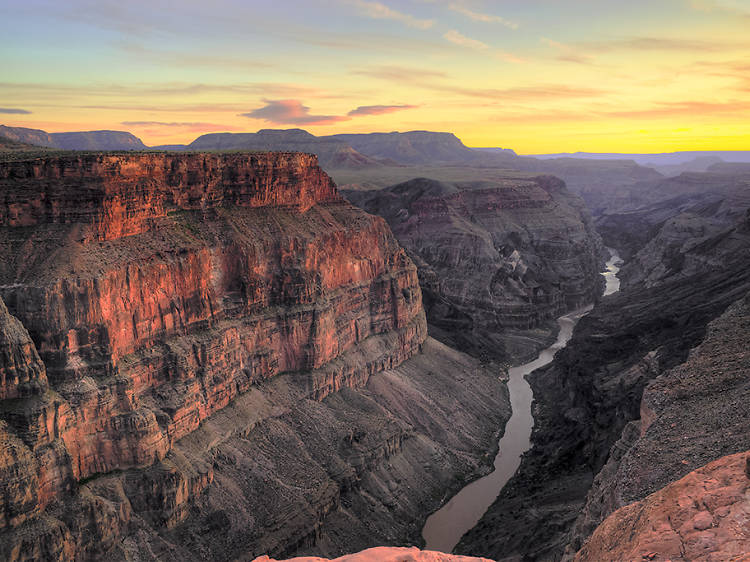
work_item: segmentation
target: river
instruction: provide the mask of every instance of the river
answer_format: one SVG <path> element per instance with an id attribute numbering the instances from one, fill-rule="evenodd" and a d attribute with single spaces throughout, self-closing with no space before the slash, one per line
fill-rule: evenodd
<path id="1" fill-rule="evenodd" d="M 509 369 L 509 380 L 508 384 L 512 413 L 499 444 L 493 472 L 465 486 L 445 504 L 428 518 L 423 529 L 425 549 L 450 553 L 465 533 L 476 525 L 482 516 L 497 497 L 508 480 L 513 476 L 520 465 L 522 454 L 531 447 L 530 439 L 534 422 L 531 410 L 533 394 L 525 376 L 535 370 L 551 362 L 556 352 L 566 345 L 578 320 L 593 308 L 589 306 L 557 318 L 560 329 L 556 342 L 542 351 L 536 359 L 528 363 Z M 617 277 L 621 260 L 616 252 L 610 248 L 611 257 L 606 264 L 606 270 L 603 274 L 606 284 L 604 295 L 609 295 L 619 290 L 620 281 Z"/>

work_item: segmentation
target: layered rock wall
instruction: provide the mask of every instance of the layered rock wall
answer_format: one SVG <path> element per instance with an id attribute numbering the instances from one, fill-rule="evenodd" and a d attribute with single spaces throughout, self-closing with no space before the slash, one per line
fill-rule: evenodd
<path id="1" fill-rule="evenodd" d="M 563 182 L 549 175 L 491 182 L 444 183 L 424 178 L 416 179 L 376 192 L 346 191 L 346 196 L 367 210 L 385 217 L 395 234 L 418 266 L 428 320 L 434 328 L 432 333 L 457 347 L 484 355 L 488 353 L 512 362 L 530 358 L 549 341 L 556 328 L 555 317 L 594 301 L 602 290 L 600 274 L 602 246 L 582 202 L 566 190 Z"/>
<path id="2" fill-rule="evenodd" d="M 309 154 L 121 154 L 68 156 L 0 164 L 0 295 L 8 307 L 0 304 L 0 414 L 3 426 L 6 507 L 2 515 L 8 535 L 2 540 L 9 558 L 87 556 L 104 548 L 129 520 L 128 511 L 151 512 L 161 525 L 172 526 L 186 516 L 190 499 L 212 482 L 213 468 L 201 460 L 186 464 L 167 457 L 178 442 L 260 382 L 283 373 L 294 373 L 305 397 L 320 400 L 345 387 L 361 387 L 373 373 L 396 366 L 418 351 L 427 334 L 416 270 L 381 219 L 367 215 L 340 198 L 334 186 Z M 102 497 L 79 492 L 80 484 L 101 474 L 147 466 L 152 478 L 119 481 Z M 21 524 L 44 527 L 38 540 L 32 540 Z M 55 519 L 51 512 L 67 504 L 69 515 Z M 116 509 L 108 520 L 101 510 Z"/>

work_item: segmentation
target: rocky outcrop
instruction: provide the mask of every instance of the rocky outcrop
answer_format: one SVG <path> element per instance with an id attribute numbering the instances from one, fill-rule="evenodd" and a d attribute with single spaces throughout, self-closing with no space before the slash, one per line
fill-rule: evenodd
<path id="1" fill-rule="evenodd" d="M 646 385 L 688 360 L 690 350 L 706 338 L 706 326 L 750 290 L 750 224 L 745 216 L 732 226 L 690 247 L 683 260 L 652 284 L 637 283 L 625 287 L 620 293 L 604 299 L 590 314 L 580 321 L 570 342 L 550 366 L 531 374 L 530 381 L 535 395 L 535 420 L 532 451 L 523 459 L 521 468 L 474 530 L 466 535 L 456 551 L 493 557 L 524 556 L 541 559 L 559 559 L 567 548 L 574 553 L 595 524 L 618 506 L 612 476 L 634 442 L 640 437 L 634 422 L 639 419 L 654 423 L 654 408 L 641 409 Z M 675 425 L 674 440 L 659 435 L 655 439 L 672 448 L 672 456 L 661 457 L 670 468 L 663 473 L 646 463 L 641 474 L 658 479 L 653 484 L 662 485 L 679 475 L 682 468 L 696 467 L 692 460 L 685 466 L 682 449 L 693 434 L 690 419 L 673 418 L 668 422 Z M 732 369 L 727 369 L 728 379 L 716 378 L 717 386 L 707 385 L 704 391 L 718 400 L 742 401 L 742 385 L 732 387 Z M 733 437 L 719 439 L 719 448 L 709 447 L 695 462 L 707 462 L 706 454 L 732 452 L 744 440 L 741 434 L 735 442 Z M 696 390 L 694 385 L 671 383 L 680 396 Z M 597 474 L 599 491 L 593 498 L 589 491 Z M 740 406 L 737 419 L 733 415 L 722 422 L 733 426 L 742 415 Z M 587 519 L 574 530 L 575 523 L 582 511 Z M 705 414 L 705 402 L 700 410 L 708 423 L 717 418 Z M 622 481 L 634 482 L 630 469 Z M 645 455 L 658 460 L 660 453 L 649 452 Z"/>
<path id="2" fill-rule="evenodd" d="M 429 370 L 437 372 L 448 359 L 416 369 L 423 386 L 407 409 L 405 387 L 384 387 L 391 405 L 379 410 L 358 393 L 375 374 L 401 365 L 423 346 L 426 326 L 416 270 L 381 218 L 369 216 L 342 199 L 310 154 L 120 154 L 69 156 L 3 163 L 0 168 L 0 293 L 9 310 L 0 309 L 0 357 L 4 511 L 3 558 L 85 559 L 137 544 L 161 559 L 165 543 L 179 544 L 180 558 L 189 560 L 194 533 L 213 525 L 247 531 L 247 541 L 225 545 L 235 556 L 249 552 L 286 553 L 318 543 L 329 518 L 333 529 L 357 529 L 350 522 L 371 507 L 357 481 L 373 477 L 372 489 L 414 499 L 407 508 L 383 495 L 382 534 L 370 534 L 383 542 L 418 533 L 418 518 L 438 506 L 443 489 L 484 467 L 480 450 L 489 447 L 504 416 L 502 386 L 474 363 L 458 357 L 448 379 L 462 372 L 443 408 L 434 406 L 441 389 L 430 388 Z M 458 404 L 475 404 L 478 395 L 486 397 L 481 419 L 470 416 L 454 439 Z M 443 460 L 423 487 L 418 475 L 434 455 Z M 226 498 L 237 498 L 236 508 L 213 518 L 209 506 L 232 505 Z M 336 422 L 349 405 L 339 396 L 350 390 L 355 404 L 346 421 Z M 300 463 L 285 460 L 292 444 L 299 447 Z M 279 517 L 296 511 L 302 499 L 307 507 L 297 518 Z M 392 484 L 371 475 L 378 470 L 396 480 Z M 353 544 L 369 547 L 364 531 Z M 217 555 L 213 541 L 200 547 Z M 390 465 L 398 457 L 405 474 Z M 331 538 L 330 553 L 341 547 Z M 261 544 L 270 535 L 276 543 Z"/>
<path id="3" fill-rule="evenodd" d="M 561 180 L 543 176 L 524 179 L 508 178 L 504 181 L 448 183 L 422 178 L 413 180 L 378 191 L 345 191 L 346 196 L 369 212 L 383 216 L 418 267 L 428 319 L 433 335 L 459 348 L 481 355 L 489 354 L 510 361 L 519 361 L 532 357 L 553 338 L 556 327 L 554 319 L 566 312 L 592 302 L 601 292 L 601 242 L 581 201 L 567 191 Z"/>
<path id="4" fill-rule="evenodd" d="M 347 555 L 337 558 L 331 562 L 491 562 L 486 559 L 453 555 L 434 551 L 421 551 L 414 547 L 410 548 L 400 547 L 376 547 L 354 554 Z M 266 556 L 257 558 L 254 562 L 325 562 L 331 560 L 315 557 L 301 557 L 286 561 L 277 561 Z"/>
<path id="5" fill-rule="evenodd" d="M 750 506 L 747 497 L 750 490 L 750 482 L 744 471 L 747 454 L 741 453 L 723 457 L 696 470 L 644 499 L 622 508 L 609 516 L 590 538 L 574 559 L 579 562 L 609 560 L 696 561 L 745 560 L 750 549 L 750 528 L 748 521 Z"/>
<path id="6" fill-rule="evenodd" d="M 32 396 L 46 390 L 47 386 L 46 372 L 35 347 L 27 331 L 18 319 L 9 314 L 4 302 L 0 299 L 0 400 Z"/>

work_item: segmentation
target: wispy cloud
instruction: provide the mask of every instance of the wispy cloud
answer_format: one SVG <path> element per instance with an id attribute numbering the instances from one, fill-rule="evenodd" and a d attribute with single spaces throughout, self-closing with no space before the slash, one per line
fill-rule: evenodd
<path id="1" fill-rule="evenodd" d="M 403 81 L 411 82 L 418 79 L 440 79 L 449 77 L 445 72 L 429 70 L 419 68 L 407 67 L 392 65 L 382 65 L 354 71 L 355 74 L 359 74 L 396 82 Z"/>
<path id="2" fill-rule="evenodd" d="M 519 28 L 519 24 L 496 15 L 492 15 L 474 11 L 458 3 L 452 3 L 447 7 L 453 11 L 461 14 L 475 21 L 487 23 L 497 23 L 514 30 Z"/>
<path id="3" fill-rule="evenodd" d="M 750 5 L 744 0 L 690 0 L 690 3 L 694 9 L 705 11 L 722 11 L 737 15 L 741 15 L 745 17 L 750 17 Z"/>
<path id="4" fill-rule="evenodd" d="M 445 39 L 457 45 L 477 50 L 485 50 L 489 49 L 489 45 L 481 41 L 467 37 L 455 30 L 450 30 L 442 35 Z"/>
<path id="5" fill-rule="evenodd" d="M 682 51 L 691 52 L 724 51 L 748 46 L 748 43 L 742 44 L 726 42 L 719 40 L 709 41 L 663 37 L 627 37 L 601 41 L 591 41 L 578 43 L 575 45 L 589 49 L 594 49 L 601 52 L 607 51 L 626 50 L 661 51 Z"/>
<path id="6" fill-rule="evenodd" d="M 598 88 L 582 86 L 571 86 L 564 84 L 539 84 L 502 89 L 494 88 L 474 88 L 459 85 L 449 82 L 449 76 L 441 73 L 427 71 L 421 72 L 415 69 L 400 67 L 386 67 L 369 68 L 358 70 L 353 73 L 379 78 L 383 80 L 400 84 L 406 83 L 412 86 L 422 89 L 453 94 L 465 97 L 484 99 L 488 101 L 520 101 L 550 99 L 557 100 L 561 99 L 594 98 L 606 95 L 609 91 Z"/>
<path id="7" fill-rule="evenodd" d="M 550 39 L 546 37 L 541 37 L 541 42 L 555 49 L 558 53 L 556 59 L 565 62 L 569 62 L 577 64 L 592 64 L 593 59 L 590 55 L 586 54 L 575 48 L 567 44 Z"/>
<path id="8" fill-rule="evenodd" d="M 649 118 L 647 119 L 703 116 L 708 118 L 719 114 L 740 115 L 750 115 L 750 102 L 735 100 L 724 102 L 689 101 L 666 102 L 658 104 L 652 107 L 643 109 L 621 110 L 610 111 L 603 114 L 610 117 L 633 118 Z"/>
<path id="9" fill-rule="evenodd" d="M 267 105 L 249 112 L 240 114 L 242 116 L 255 119 L 260 119 L 277 124 L 310 125 L 323 125 L 348 120 L 349 116 L 319 115 L 314 115 L 310 113 L 310 108 L 303 105 L 299 100 L 288 99 L 284 100 L 264 100 Z"/>
<path id="10" fill-rule="evenodd" d="M 351 116 L 378 115 L 390 113 L 402 110 L 417 108 L 419 106 L 402 104 L 404 105 L 380 105 L 360 106 L 347 114 Z"/>
<path id="11" fill-rule="evenodd" d="M 487 44 L 479 40 L 468 37 L 455 30 L 450 30 L 443 34 L 443 38 L 452 43 L 461 47 L 467 48 L 483 52 L 492 57 L 508 62 L 516 64 L 524 62 L 523 59 L 512 54 L 504 51 L 493 49 Z"/>
<path id="12" fill-rule="evenodd" d="M 173 122 L 151 121 L 122 121 L 121 124 L 130 127 L 154 127 L 175 128 L 184 129 L 188 131 L 196 131 L 223 130 L 228 131 L 241 129 L 239 127 L 214 123 L 198 122 Z"/>
<path id="13" fill-rule="evenodd" d="M 430 29 L 436 22 L 430 19 L 421 19 L 389 7 L 381 2 L 365 0 L 345 0 L 346 3 L 355 6 L 362 15 L 374 19 L 385 19 L 398 21 L 408 26 L 419 29 Z"/>
<path id="14" fill-rule="evenodd" d="M 4 108 L 0 107 L 0 114 L 31 114 L 32 112 L 24 109 L 16 108 Z"/>

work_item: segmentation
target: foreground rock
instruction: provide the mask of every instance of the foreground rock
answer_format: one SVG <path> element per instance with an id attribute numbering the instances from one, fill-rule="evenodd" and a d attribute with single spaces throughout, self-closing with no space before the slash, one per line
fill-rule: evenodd
<path id="1" fill-rule="evenodd" d="M 0 308 L 0 427 L 3 506 L 0 545 L 3 559 L 129 558 L 136 550 L 143 559 L 231 558 L 256 553 L 284 554 L 314 547 L 336 553 L 417 535 L 420 522 L 452 485 L 483 468 L 483 455 L 507 413 L 503 386 L 472 361 L 442 347 L 432 354 L 441 360 L 403 363 L 419 353 L 427 334 L 416 270 L 383 221 L 346 203 L 310 154 L 254 154 L 129 154 L 69 156 L 7 162 L 0 165 L 0 294 L 7 305 Z M 365 535 L 355 523 L 373 508 L 382 531 Z M 376 391 L 365 390 L 374 374 L 392 372 Z M 469 416 L 460 412 L 478 400 L 485 405 Z"/>
<path id="2" fill-rule="evenodd" d="M 724 457 L 690 473 L 672 484 L 640 501 L 619 509 L 603 522 L 574 559 L 580 562 L 607 560 L 707 561 L 746 560 L 750 547 L 750 481 L 745 473 L 747 452 Z"/>
<path id="3" fill-rule="evenodd" d="M 544 176 L 531 178 L 508 178 L 502 181 L 447 183 L 421 178 L 378 191 L 347 191 L 345 196 L 366 210 L 384 217 L 417 266 L 431 333 L 452 345 L 479 355 L 492 355 L 514 363 L 533 358 L 539 350 L 554 340 L 557 316 L 589 303 L 601 294 L 601 243 L 581 200 L 570 194 L 559 179 Z"/>
<path id="4" fill-rule="evenodd" d="M 357 553 L 337 558 L 331 562 L 491 562 L 487 559 L 454 555 L 432 551 L 421 551 L 415 548 L 377 547 Z M 258 558 L 253 562 L 325 562 L 329 560 L 315 557 L 300 557 L 285 561 L 276 561 L 264 556 Z"/>

